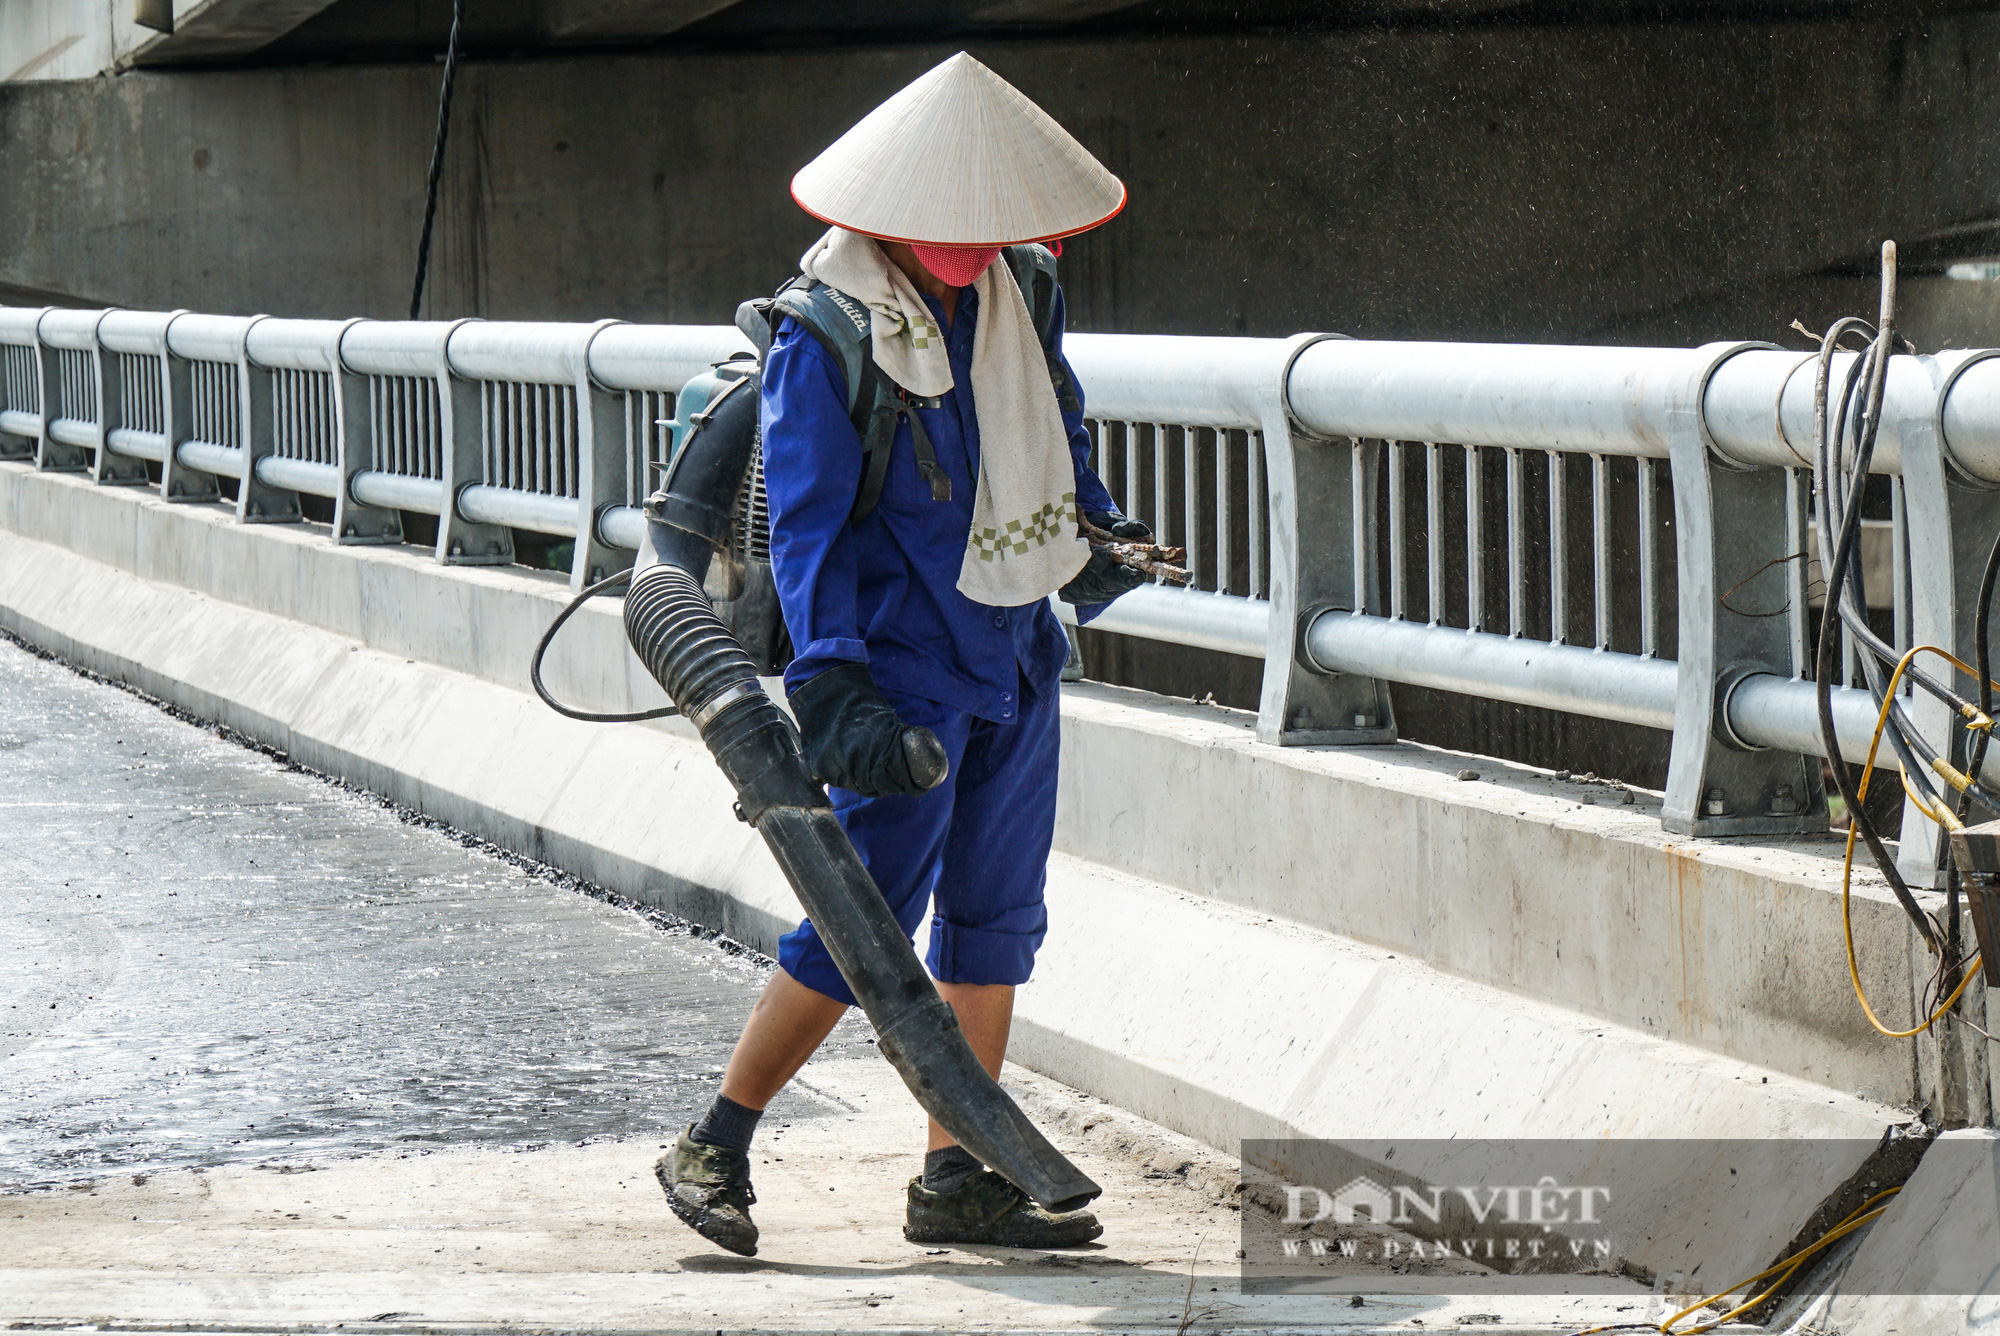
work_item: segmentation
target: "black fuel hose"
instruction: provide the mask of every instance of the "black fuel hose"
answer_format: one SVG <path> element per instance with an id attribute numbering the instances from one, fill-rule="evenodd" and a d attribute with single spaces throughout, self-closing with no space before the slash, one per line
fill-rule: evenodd
<path id="1" fill-rule="evenodd" d="M 924 1110 L 966 1150 L 1051 1211 L 1078 1209 L 1101 1190 L 1050 1144 L 979 1062 L 835 816 L 827 796 L 804 762 L 795 726 L 761 688 L 752 661 L 715 612 L 702 587 L 710 560 L 727 539 L 727 526 L 752 437 L 748 432 L 696 430 L 677 455 L 661 493 L 647 503 L 647 536 L 625 604 L 625 625 L 634 651 L 696 729 L 737 792 L 737 813 L 763 837 L 877 1034 L 880 1047 Z M 734 394 L 716 416 L 757 409 L 755 394 Z"/>
<path id="2" fill-rule="evenodd" d="M 1836 673 L 1843 598 L 1855 584 L 1863 487 L 1874 447 L 1891 343 L 1889 330 L 1878 334 L 1867 355 L 1852 368 L 1838 404 L 1838 418 L 1829 423 L 1829 393 L 1832 350 L 1850 327 L 1867 327 L 1855 317 L 1836 322 L 1823 341 L 1815 392 L 1815 458 L 1820 542 L 1827 589 L 1822 615 L 1814 676 L 1822 745 L 1854 826 L 1911 923 L 1933 953 L 1942 950 L 1932 924 L 1922 910 L 1860 800 L 1859 787 L 1850 774 L 1838 743 L 1831 702 Z M 1853 482 L 1844 499 L 1840 494 L 1840 450 L 1858 387 L 1866 405 L 1855 426 Z M 1891 743 L 1905 743 L 1898 730 L 1891 730 Z"/>
<path id="3" fill-rule="evenodd" d="M 551 693 L 543 680 L 542 667 L 547 652 L 560 629 L 589 599 L 630 582 L 633 572 L 627 569 L 586 587 L 558 614 L 539 641 L 530 661 L 530 681 L 538 697 L 553 710 L 567 717 L 581 721 L 605 723 L 641 722 L 678 715 L 679 709 L 673 706 L 652 708 L 640 711 L 607 713 L 586 711 L 564 704 Z"/>
<path id="4" fill-rule="evenodd" d="M 1991 717 L 1994 709 L 1989 643 L 1991 608 L 1997 580 L 2000 576 L 2000 535 L 1996 535 L 1985 563 L 1980 586 L 1975 621 L 1975 664 L 1978 680 L 1978 701 L 1981 712 Z M 1990 729 L 1976 732 L 1966 773 L 1977 783 L 1981 775 L 1990 739 Z M 1965 808 L 1962 803 L 1958 815 L 1965 817 Z"/>

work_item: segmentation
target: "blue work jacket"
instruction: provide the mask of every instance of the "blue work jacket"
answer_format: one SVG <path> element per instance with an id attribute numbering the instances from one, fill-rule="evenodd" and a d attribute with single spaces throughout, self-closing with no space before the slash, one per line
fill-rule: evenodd
<path id="1" fill-rule="evenodd" d="M 841 661 L 866 663 L 878 687 L 941 703 L 997 723 L 1016 718 L 1020 674 L 1039 684 L 1054 684 L 1068 650 L 1061 626 L 1045 600 L 1012 609 L 979 604 L 956 589 L 970 530 L 981 444 L 972 395 L 972 353 L 978 310 L 976 292 L 962 289 L 945 339 L 955 383 L 936 410 L 919 409 L 939 464 L 951 480 L 951 499 L 937 502 L 917 469 L 909 424 L 899 421 L 879 502 L 873 512 L 851 526 L 847 521 L 861 484 L 862 440 L 849 419 L 844 376 L 829 353 L 792 319 L 783 320 L 763 366 L 761 415 L 773 569 L 781 606 L 796 654 L 785 675 L 788 690 Z M 1116 511 L 1110 496 L 1088 464 L 1089 441 L 1079 410 L 1063 414 L 1075 463 L 1076 493 L 1081 511 Z M 939 327 L 945 328 L 941 303 L 925 296 Z M 1058 293 L 1054 317 L 1060 331 L 1063 307 Z M 1097 609 L 1078 609 L 1082 621 Z"/>

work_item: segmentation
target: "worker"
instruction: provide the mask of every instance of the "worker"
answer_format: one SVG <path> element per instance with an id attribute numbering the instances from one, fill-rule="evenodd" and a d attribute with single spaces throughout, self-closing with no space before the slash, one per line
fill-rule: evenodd
<path id="1" fill-rule="evenodd" d="M 866 329 L 873 362 L 895 384 L 896 429 L 873 497 L 847 375 L 832 351 L 792 318 L 780 322 L 762 370 L 762 446 L 775 582 L 795 654 L 784 676 L 809 765 L 828 786 L 837 817 L 907 935 L 931 912 L 927 965 L 981 1063 L 997 1077 L 1007 1046 L 1016 987 L 1027 981 L 1046 926 L 1043 893 L 1054 822 L 1059 728 L 1058 683 L 1068 644 L 1047 598 L 1058 593 L 1084 621 L 1145 579 L 1081 537 L 1080 516 L 1126 540 L 1150 538 L 1148 526 L 1122 516 L 1090 466 L 1081 397 L 1060 351 L 1061 292 L 1053 291 L 1052 338 L 1043 343 L 1002 246 L 1074 235 L 1107 221 L 1125 204 L 1124 186 L 1036 104 L 963 52 L 886 101 L 795 175 L 791 191 L 802 209 L 832 226 L 803 256 L 804 277 L 833 290 Z M 746 1256 L 756 1251 L 748 1152 L 760 1115 L 855 1001 L 809 920 L 781 939 L 777 967 L 745 1026 L 712 1108 L 656 1166 L 675 1213 L 713 1243 Z M 914 1242 L 1056 1247 L 1084 1244 L 1102 1231 L 1090 1212 L 1051 1213 L 974 1159 L 932 1121 L 923 1173 L 907 1185 L 905 1237 Z"/>

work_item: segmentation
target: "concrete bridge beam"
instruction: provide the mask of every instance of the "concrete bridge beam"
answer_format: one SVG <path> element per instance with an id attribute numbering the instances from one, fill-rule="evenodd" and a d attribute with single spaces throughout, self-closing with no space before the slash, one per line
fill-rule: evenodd
<path id="1" fill-rule="evenodd" d="M 1906 25 L 1837 21 L 1340 33 L 1282 37 L 1064 38 L 977 44 L 974 51 L 1047 107 L 1130 184 L 1132 203 L 1114 224 L 1070 244 L 1063 261 L 1073 327 L 1108 331 L 1276 335 L 1321 328 L 1359 336 L 1696 344 L 1710 337 L 1783 336 L 1794 317 L 1820 328 L 1853 304 L 1850 281 L 1810 276 L 1869 252 L 1884 234 L 1906 241 L 1991 216 L 2000 163 L 1967 128 L 2000 114 L 2000 15 L 1970 14 Z M 788 275 L 817 227 L 789 201 L 789 175 L 883 96 L 950 52 L 934 45 L 859 49 L 471 62 L 461 69 L 432 269 L 433 315 L 714 323 Z M 205 310 L 391 316 L 407 303 L 436 110 L 436 67 L 424 65 L 157 73 L 6 89 L 0 103 L 11 187 L 0 200 L 0 282 L 156 309 L 198 302 Z M 1830 117 L 1800 100 L 1798 88 L 1871 88 Z"/>
<path id="2" fill-rule="evenodd" d="M 329 7 L 336 0 L 177 0 L 160 0 L 152 7 L 169 11 L 169 27 L 139 43 L 120 63 L 125 66 L 206 59 L 244 54 L 258 50 Z"/>
<path id="3" fill-rule="evenodd" d="M 551 36 L 561 38 L 668 35 L 730 7 L 738 0 L 547 0 L 544 22 Z"/>

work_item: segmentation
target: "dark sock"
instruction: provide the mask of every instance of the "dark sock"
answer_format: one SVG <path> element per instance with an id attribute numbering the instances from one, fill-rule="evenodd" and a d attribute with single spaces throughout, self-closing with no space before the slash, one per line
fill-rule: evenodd
<path id="1" fill-rule="evenodd" d="M 692 1141 L 748 1152 L 763 1111 L 745 1107 L 719 1094 L 707 1113 L 691 1134 Z"/>
<path id="2" fill-rule="evenodd" d="M 955 1191 L 983 1168 L 979 1160 L 961 1147 L 955 1145 L 926 1153 L 922 1182 L 924 1187 L 934 1192 L 947 1193 Z"/>

